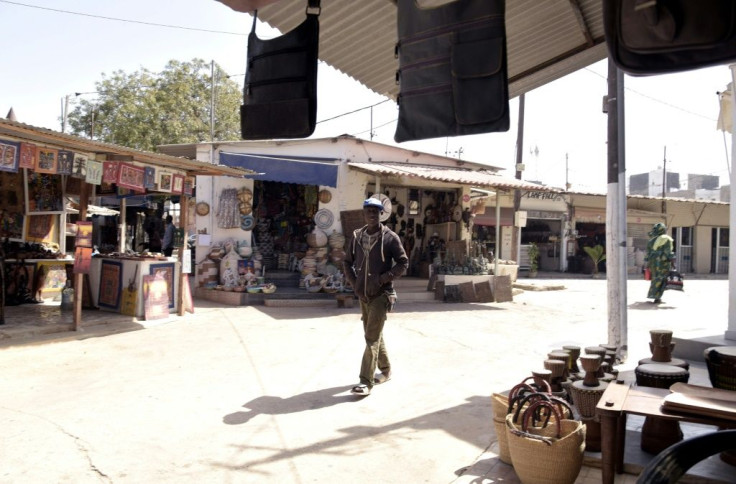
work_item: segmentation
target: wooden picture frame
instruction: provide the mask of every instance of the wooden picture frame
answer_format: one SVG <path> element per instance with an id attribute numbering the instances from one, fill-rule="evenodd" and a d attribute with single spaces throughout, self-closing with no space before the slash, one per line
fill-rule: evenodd
<path id="1" fill-rule="evenodd" d="M 172 192 L 173 184 L 173 174 L 169 172 L 160 171 L 158 174 L 158 182 L 157 191 L 162 192 L 168 192 L 168 193 Z"/>
<path id="2" fill-rule="evenodd" d="M 63 203 L 62 180 L 61 176 L 35 171 L 33 172 L 26 172 L 26 205 L 28 213 L 43 213 L 54 212 L 61 213 L 64 209 Z"/>
<path id="3" fill-rule="evenodd" d="M 103 260 L 101 264 L 100 280 L 100 284 L 98 296 L 98 305 L 116 310 L 120 307 L 121 294 L 122 290 L 122 263 L 108 260 Z"/>
<path id="4" fill-rule="evenodd" d="M 174 308 L 175 304 L 174 295 L 174 287 L 175 265 L 174 263 L 164 263 L 160 264 L 150 264 L 149 275 L 155 276 L 161 273 L 166 281 L 167 285 L 169 305 L 169 308 Z"/>
<path id="5" fill-rule="evenodd" d="M 76 153 L 74 155 L 71 176 L 80 179 L 86 179 L 87 175 L 87 168 L 88 156 Z"/>

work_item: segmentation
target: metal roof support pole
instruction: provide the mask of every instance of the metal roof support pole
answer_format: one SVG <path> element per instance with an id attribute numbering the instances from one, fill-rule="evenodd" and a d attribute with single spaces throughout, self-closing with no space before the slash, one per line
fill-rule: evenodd
<path id="1" fill-rule="evenodd" d="M 126 251 L 126 242 L 127 230 L 126 219 L 127 205 L 126 198 L 121 198 L 119 207 L 120 211 L 119 218 L 120 216 L 119 231 L 119 252 L 123 255 Z"/>
<path id="2" fill-rule="evenodd" d="M 729 240 L 729 261 L 728 265 L 729 273 L 729 297 L 728 320 L 728 328 L 724 336 L 727 340 L 736 340 L 736 244 L 733 240 Z M 730 199 L 731 203 L 729 213 L 730 239 L 734 239 L 734 234 L 736 234 L 736 210 L 733 209 L 736 198 L 736 183 L 734 183 L 734 177 L 736 162 L 732 154 L 731 160 L 732 168 L 730 171 L 731 176 L 730 185 Z M 729 66 L 732 76 L 732 80 L 736 80 L 736 63 Z M 736 110 L 733 105 L 733 92 L 731 110 L 732 120 L 736 120 Z M 736 136 L 732 135 L 732 151 L 736 144 Z M 736 86 L 736 81 L 731 85 Z"/>
<path id="3" fill-rule="evenodd" d="M 625 187 L 625 145 L 624 78 L 622 73 L 609 58 L 608 65 L 607 129 L 608 135 L 608 189 L 606 201 L 606 260 L 608 316 L 608 343 L 618 346 L 617 354 L 621 361 L 625 361 L 628 353 L 627 298 L 626 220 L 627 202 Z"/>
<path id="4" fill-rule="evenodd" d="M 84 278 L 85 274 L 81 273 L 73 273 L 74 288 L 73 330 L 78 332 L 81 328 L 82 309 L 84 292 Z M 81 184 L 80 198 L 79 203 L 78 220 L 82 221 L 86 221 L 87 213 L 87 209 L 89 202 L 91 186 L 83 180 Z"/>
<path id="5" fill-rule="evenodd" d="M 499 275 L 499 259 L 501 239 L 500 226 L 500 194 L 498 188 L 496 188 L 496 194 L 495 217 L 495 239 L 494 268 L 494 275 Z"/>

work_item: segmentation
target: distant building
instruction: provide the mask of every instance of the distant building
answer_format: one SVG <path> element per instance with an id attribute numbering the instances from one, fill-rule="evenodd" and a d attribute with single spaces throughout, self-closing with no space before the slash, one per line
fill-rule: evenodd
<path id="1" fill-rule="evenodd" d="M 666 176 L 666 189 L 664 193 L 669 197 L 723 201 L 723 190 L 719 188 L 719 177 L 714 175 L 688 174 L 685 182 L 681 186 L 679 173 L 667 171 Z M 659 168 L 648 173 L 635 174 L 629 177 L 629 194 L 656 197 L 661 197 L 663 193 L 663 169 Z"/>
<path id="2" fill-rule="evenodd" d="M 629 193 L 633 195 L 654 196 L 661 196 L 663 192 L 662 186 L 664 173 L 662 167 L 647 173 L 639 174 L 630 176 L 629 181 Z M 674 189 L 680 189 L 680 180 L 679 173 L 667 171 L 666 176 L 666 188 L 665 193 L 668 193 Z"/>

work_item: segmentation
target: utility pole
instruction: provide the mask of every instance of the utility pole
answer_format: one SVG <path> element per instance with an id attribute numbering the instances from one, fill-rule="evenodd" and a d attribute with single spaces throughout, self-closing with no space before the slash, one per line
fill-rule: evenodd
<path id="1" fill-rule="evenodd" d="M 569 174 L 568 157 L 568 153 L 566 153 L 565 158 L 565 179 L 566 177 L 565 186 L 565 190 L 568 191 L 570 190 L 571 186 L 569 182 L 568 176 Z"/>
<path id="2" fill-rule="evenodd" d="M 617 352 L 622 362 L 628 357 L 627 297 L 626 230 L 627 199 L 625 185 L 625 148 L 624 81 L 623 72 L 608 58 L 608 93 L 605 105 L 607 109 L 608 155 L 608 190 L 606 200 L 606 240 L 608 324 L 608 343 L 618 346 Z"/>
<path id="3" fill-rule="evenodd" d="M 666 214 L 666 201 L 665 201 L 667 189 L 666 188 L 667 184 L 666 183 L 666 166 L 667 162 L 666 153 L 666 146 L 664 146 L 663 169 L 662 193 L 662 200 L 661 204 L 662 204 L 661 210 L 663 214 Z"/>
<path id="4" fill-rule="evenodd" d="M 210 121 L 210 134 L 211 142 L 215 141 L 214 140 L 214 135 L 215 113 L 215 84 L 216 86 L 215 77 L 215 64 L 213 59 L 211 62 L 211 98 Z"/>
<path id="5" fill-rule="evenodd" d="M 515 179 L 522 180 L 523 158 L 523 145 L 524 123 L 525 99 L 525 94 L 522 93 L 519 97 L 519 113 L 517 134 L 517 138 L 515 172 Z M 521 228 L 514 223 L 512 235 L 512 256 L 513 260 L 520 261 L 520 232 Z M 517 219 L 516 215 L 520 208 L 521 192 L 519 189 L 514 189 L 514 218 Z M 499 253 L 498 248 L 500 242 L 497 235 L 497 245 L 496 256 L 498 257 Z"/>
<path id="6" fill-rule="evenodd" d="M 69 96 L 67 93 L 61 100 L 62 121 L 61 128 L 61 133 L 65 133 L 66 130 L 68 111 Z"/>

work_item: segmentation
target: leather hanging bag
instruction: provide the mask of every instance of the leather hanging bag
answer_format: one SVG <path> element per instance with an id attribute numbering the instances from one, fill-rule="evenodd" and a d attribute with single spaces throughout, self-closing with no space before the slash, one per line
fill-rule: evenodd
<path id="1" fill-rule="evenodd" d="M 266 40 L 259 39 L 255 32 L 257 10 L 254 14 L 252 29 L 248 37 L 246 73 L 244 87 L 244 102 L 241 108 L 241 134 L 243 139 L 252 140 L 279 138 L 302 138 L 310 136 L 314 131 L 316 123 L 317 101 L 317 79 L 320 0 L 308 0 L 307 19 L 294 29 L 282 36 Z"/>
<path id="2" fill-rule="evenodd" d="M 509 126 L 507 65 L 505 26 L 505 0 L 460 0 L 433 8 L 420 8 L 414 0 L 398 0 L 398 42 L 395 52 L 399 59 L 399 68 L 396 78 L 400 85 L 398 123 L 394 138 L 398 142 L 431 138 L 507 131 Z"/>
<path id="3" fill-rule="evenodd" d="M 605 35 L 610 57 L 622 71 L 635 75 L 647 75 L 669 73 L 728 63 L 736 59 L 736 3 L 732 0 L 603 0 L 603 6 Z"/>

